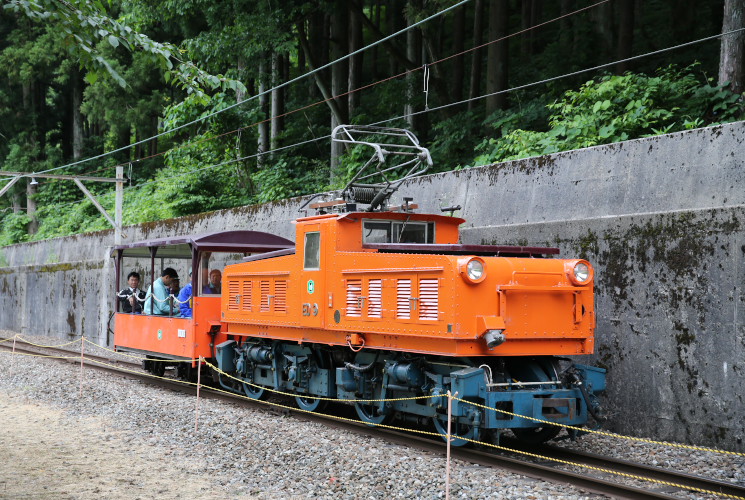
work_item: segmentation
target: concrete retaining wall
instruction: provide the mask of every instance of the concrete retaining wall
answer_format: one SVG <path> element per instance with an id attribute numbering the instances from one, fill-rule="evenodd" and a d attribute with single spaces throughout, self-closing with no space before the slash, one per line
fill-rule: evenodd
<path id="1" fill-rule="evenodd" d="M 582 256 L 596 265 L 598 330 L 594 361 L 609 369 L 608 404 L 612 410 L 611 427 L 620 432 L 745 450 L 745 404 L 741 387 L 745 368 L 745 328 L 742 317 L 742 285 L 745 274 L 745 190 L 742 145 L 745 138 L 745 122 L 738 123 L 419 178 L 404 186 L 400 192 L 413 197 L 423 211 L 438 211 L 441 206 L 462 205 L 463 242 L 544 245 L 560 246 L 563 256 Z M 114 285 L 111 259 L 106 258 L 112 234 L 105 232 L 0 248 L 0 328 L 63 337 L 84 334 L 106 344 L 106 326 Z M 293 239 L 292 219 L 296 218 L 300 198 L 271 204 L 216 212 L 127 228 L 128 240 L 237 228 L 269 231 Z"/>

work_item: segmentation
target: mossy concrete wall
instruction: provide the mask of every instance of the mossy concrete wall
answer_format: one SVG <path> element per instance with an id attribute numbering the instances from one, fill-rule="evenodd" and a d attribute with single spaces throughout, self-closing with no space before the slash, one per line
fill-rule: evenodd
<path id="1" fill-rule="evenodd" d="M 741 389 L 745 367 L 745 328 L 742 287 L 745 280 L 745 168 L 742 157 L 745 123 L 738 123 L 418 178 L 403 186 L 399 195 L 413 196 L 421 211 L 439 211 L 440 207 L 462 205 L 458 214 L 468 220 L 462 227 L 462 242 L 559 246 L 563 257 L 585 257 L 596 266 L 597 313 L 596 354 L 591 361 L 608 368 L 607 405 L 611 411 L 610 428 L 624 433 L 745 450 L 745 392 Z M 0 248 L 0 328 L 63 338 L 83 333 L 104 345 L 109 341 L 106 328 L 114 286 L 113 265 L 107 257 L 113 235 L 105 232 Z M 303 198 L 270 204 L 215 212 L 126 228 L 127 240 L 239 228 L 269 231 L 293 239 L 292 224 Z"/>

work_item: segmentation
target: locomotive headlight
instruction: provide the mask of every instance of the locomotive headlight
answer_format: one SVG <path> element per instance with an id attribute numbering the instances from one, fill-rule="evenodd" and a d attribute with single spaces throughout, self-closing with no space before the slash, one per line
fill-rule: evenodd
<path id="1" fill-rule="evenodd" d="M 486 266 L 484 261 L 480 258 L 476 257 L 464 259 L 459 259 L 459 270 L 463 278 L 468 282 L 474 284 L 482 282 L 485 278 L 486 274 Z"/>
<path id="2" fill-rule="evenodd" d="M 587 285 L 593 280 L 594 274 L 592 267 L 587 261 L 583 260 L 569 262 L 565 269 L 571 282 L 576 285 Z"/>

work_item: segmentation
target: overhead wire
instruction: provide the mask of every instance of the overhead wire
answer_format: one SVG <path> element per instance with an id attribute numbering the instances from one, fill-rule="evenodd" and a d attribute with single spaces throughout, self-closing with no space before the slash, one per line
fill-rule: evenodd
<path id="1" fill-rule="evenodd" d="M 419 66 L 356 88 L 312 103 L 269 118 L 264 119 L 228 132 L 178 145 L 165 151 L 120 164 L 115 166 L 120 166 L 143 161 L 167 154 L 188 147 L 210 141 L 266 123 L 276 119 L 282 118 L 352 94 L 408 75 L 423 69 L 424 66 Z M 518 31 L 505 36 L 462 51 L 440 59 L 426 65 L 430 67 L 445 61 L 468 54 L 492 44 L 500 42 L 583 12 L 608 2 L 611 0 L 602 0 L 593 4 L 559 16 L 546 21 Z M 108 167 L 88 172 L 88 174 L 96 173 L 114 167 Z"/>
<path id="2" fill-rule="evenodd" d="M 472 102 L 492 96 L 516 91 L 574 76 L 602 69 L 619 64 L 675 50 L 740 32 L 745 30 L 745 28 L 741 28 L 713 35 L 673 46 L 602 64 L 506 89 L 410 113 L 371 123 L 369 125 L 375 126 L 406 118 Z M 238 162 L 274 153 L 315 142 L 329 139 L 331 134 L 295 143 L 270 150 L 233 159 L 181 173 L 169 177 L 151 180 L 144 183 L 127 187 L 125 190 L 137 189 L 148 185 L 165 181 L 224 166 Z M 371 84 L 340 95 L 339 97 L 371 86 Z M 482 44 L 479 48 L 505 38 Z M 308 105 L 299 109 L 308 109 Z M 286 114 L 294 113 L 298 110 L 294 110 Z M 508 36 L 521 34 L 519 32 Z"/>
<path id="3" fill-rule="evenodd" d="M 745 28 L 738 29 L 665 48 L 599 65 L 567 73 L 557 76 L 478 96 L 439 106 L 386 119 L 368 124 L 370 126 L 375 126 L 406 118 L 410 116 L 418 115 L 468 103 L 486 98 L 490 96 L 521 90 L 542 84 L 613 66 L 620 63 L 627 62 L 693 45 L 745 30 Z M 259 153 L 253 154 L 178 174 L 174 176 L 162 179 L 156 179 L 124 189 L 135 189 L 142 186 L 192 174 L 198 172 L 265 155 L 323 140 L 330 139 L 330 134 L 321 137 L 315 138 Z"/>
<path id="4" fill-rule="evenodd" d="M 131 148 L 165 135 L 171 134 L 177 131 L 205 120 L 251 101 L 292 84 L 314 74 L 324 70 L 336 64 L 372 48 L 389 40 L 416 27 L 440 16 L 470 1 L 471 0 L 462 0 L 451 6 L 443 9 L 394 33 L 369 44 L 357 50 L 336 59 L 322 66 L 281 84 L 217 111 L 201 117 L 172 129 L 157 134 L 129 145 L 102 154 L 50 169 L 41 171 L 35 173 L 47 173 L 77 165 L 90 161 L 108 156 Z"/>

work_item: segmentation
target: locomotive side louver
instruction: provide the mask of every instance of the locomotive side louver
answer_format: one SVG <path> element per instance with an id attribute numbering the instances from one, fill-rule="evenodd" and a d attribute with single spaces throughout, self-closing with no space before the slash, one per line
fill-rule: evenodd
<path id="1" fill-rule="evenodd" d="M 347 280 L 346 301 L 346 316 L 351 317 L 361 317 L 361 309 L 362 281 L 358 279 Z"/>
<path id="2" fill-rule="evenodd" d="M 270 292 L 270 282 L 267 280 L 263 280 L 260 282 L 261 300 L 260 312 L 269 312 L 271 309 L 270 301 L 271 297 Z"/>
<path id="3" fill-rule="evenodd" d="M 275 286 L 274 313 L 287 313 L 287 280 L 275 280 Z"/>
<path id="4" fill-rule="evenodd" d="M 242 291 L 241 306 L 241 310 L 250 312 L 252 309 L 252 293 L 253 283 L 250 279 L 243 282 Z"/>
<path id="5" fill-rule="evenodd" d="M 422 320 L 434 321 L 438 320 L 439 304 L 439 280 L 435 278 L 431 279 L 420 279 L 419 284 L 420 307 L 419 308 L 419 319 Z"/>
<path id="6" fill-rule="evenodd" d="M 402 319 L 410 319 L 411 315 L 412 299 L 411 279 L 399 279 L 397 282 L 397 318 Z"/>
<path id="7" fill-rule="evenodd" d="M 229 299 L 227 302 L 227 311 L 237 311 L 239 310 L 242 297 L 240 295 L 240 282 L 232 280 L 228 282 Z"/>
<path id="8" fill-rule="evenodd" d="M 373 318 L 382 318 L 382 279 L 371 279 L 368 283 L 368 317 Z"/>

